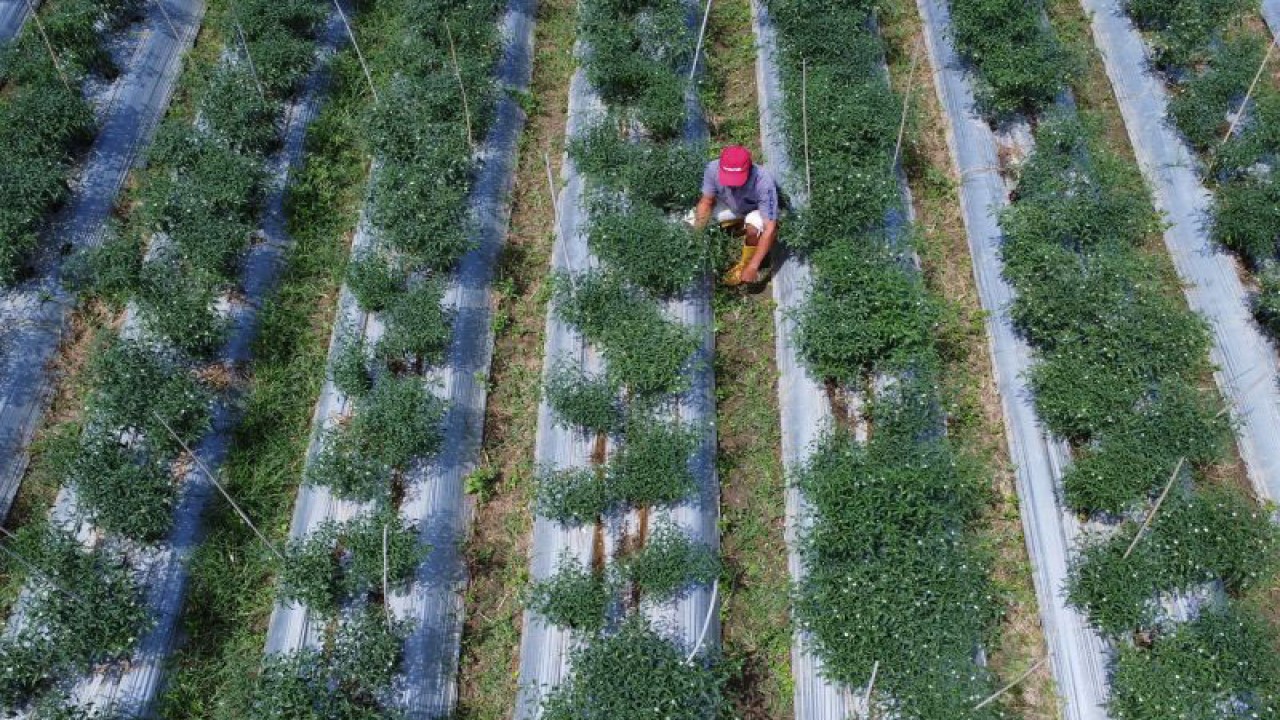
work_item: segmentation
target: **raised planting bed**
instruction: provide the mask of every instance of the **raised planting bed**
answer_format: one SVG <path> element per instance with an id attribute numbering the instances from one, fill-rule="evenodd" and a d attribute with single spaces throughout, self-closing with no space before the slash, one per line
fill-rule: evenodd
<path id="1" fill-rule="evenodd" d="M 15 146 L 11 153 L 31 159 L 41 146 L 30 141 L 41 136 L 46 142 L 75 129 L 49 115 L 66 110 L 89 125 L 76 130 L 75 147 L 92 138 L 77 178 L 66 186 L 79 155 L 71 156 L 72 147 L 43 146 L 54 154 L 42 168 L 12 162 L 0 176 L 0 194 L 27 193 L 31 202 L 6 199 L 4 216 L 27 229 L 9 228 L 0 243 L 35 244 L 35 252 L 20 253 L 27 266 L 18 282 L 0 284 L 0 515 L 7 515 L 29 461 L 27 447 L 40 423 L 54 386 L 50 365 L 75 299 L 60 280 L 66 251 L 99 245 L 120 189 L 165 110 L 184 55 L 194 39 L 204 11 L 203 4 L 168 0 L 149 4 L 137 23 L 108 32 L 110 40 L 96 36 L 93 23 L 105 12 L 133 7 L 127 4 L 66 3 L 68 17 L 60 17 L 62 4 L 48 9 L 51 41 L 53 25 L 62 28 L 58 47 L 77 50 L 58 54 L 69 83 L 83 84 L 84 95 L 67 95 L 60 76 L 50 68 L 40 68 L 48 54 L 34 27 L 8 48 L 10 61 L 46 91 L 28 93 L 15 77 L 9 111 L 18 112 L 25 101 L 29 108 L 7 118 L 0 133 L 19 133 L 5 143 Z M 51 216 L 37 217 L 31 213 L 56 195 L 61 208 Z M 26 122 L 45 131 L 33 135 L 26 133 Z"/>
<path id="2" fill-rule="evenodd" d="M 1210 138 L 1220 126 L 1224 139 L 1230 119 L 1259 66 L 1250 59 L 1265 41 L 1249 34 L 1243 13 L 1248 2 L 1121 3 L 1116 0 L 1083 1 L 1141 169 L 1154 191 L 1156 206 L 1169 223 L 1164 236 L 1192 309 L 1207 319 L 1213 343 L 1214 376 L 1230 408 L 1240 450 L 1256 492 L 1264 499 L 1280 498 L 1280 396 L 1275 349 L 1250 311 L 1250 296 L 1234 259 L 1222 251 L 1223 243 L 1260 248 L 1271 206 L 1266 199 L 1271 176 L 1251 159 L 1271 156 L 1275 123 L 1263 121 L 1277 92 L 1264 72 L 1257 103 L 1247 109 L 1233 138 L 1211 155 L 1197 155 L 1192 143 L 1221 143 Z M 1169 85 L 1173 77 L 1184 78 L 1184 85 Z M 1267 302 L 1258 306 L 1265 318 Z"/>
<path id="3" fill-rule="evenodd" d="M 301 137 L 323 92 L 326 61 L 340 37 L 338 23 L 325 24 L 325 5 L 307 2 L 281 6 L 263 2 L 238 2 L 235 22 L 221 13 L 218 34 L 230 38 L 237 29 L 244 40 L 189 73 L 195 122 L 175 109 L 139 181 L 138 198 L 118 236 L 78 260 L 87 268 L 110 269 L 85 276 L 113 282 L 88 286 L 101 299 L 126 307 L 122 329 L 104 333 L 90 360 L 85 417 L 78 432 L 62 436 L 54 462 L 66 483 L 49 518 L 54 543 L 62 532 L 95 561 L 86 565 L 121 575 L 133 588 L 117 591 L 119 607 L 80 616 L 86 632 L 100 622 L 126 638 L 107 655 L 94 650 L 66 656 L 58 643 L 39 657 L 25 656 L 24 674 L 41 680 L 12 686 L 6 704 L 20 709 L 41 693 L 66 709 L 79 706 L 130 717 L 148 715 L 175 639 L 186 586 L 188 560 L 200 539 L 201 516 L 215 490 L 203 468 L 217 472 L 238 417 L 236 373 L 249 362 L 259 305 L 272 290 L 282 269 L 279 258 L 289 244 L 276 223 L 263 222 L 264 242 L 249 246 L 259 212 L 278 209 L 289 172 L 300 159 Z M 9 624 L 4 652 L 21 651 L 23 638 L 48 642 L 50 593 L 40 591 L 49 573 L 32 571 Z M 183 283 L 174 283 L 168 295 L 156 281 L 157 263 L 181 280 L 208 281 L 226 309 L 218 313 L 190 302 Z M 183 334 L 183 327 L 153 321 L 175 306 L 199 318 L 213 316 L 216 335 Z M 243 170 L 252 185 L 245 187 L 220 174 L 228 166 Z M 249 99 L 239 106 L 233 94 Z"/>
<path id="4" fill-rule="evenodd" d="M 364 215 L 355 240 L 331 344 L 329 376 L 316 411 L 314 433 L 290 531 L 291 570 L 280 575 L 280 596 L 267 633 L 268 660 L 253 705 L 265 717 L 292 717 L 293 707 L 280 701 L 277 684 L 283 673 L 298 688 L 300 705 L 326 718 L 340 705 L 371 717 L 394 711 L 433 718 L 453 712 L 466 576 L 458 548 L 472 513 L 465 492 L 467 475 L 476 467 L 492 338 L 489 286 L 506 230 L 517 145 L 524 119 L 519 96 L 528 86 L 534 11 L 530 1 L 455 4 L 413 0 L 380 5 L 364 22 L 379 28 L 367 55 L 379 97 L 367 110 L 368 150 L 375 162 Z M 373 626 L 386 638 L 383 672 L 368 680 L 358 665 L 343 660 L 343 635 Z M 409 62 L 402 50 L 415 47 Z"/>
<path id="5" fill-rule="evenodd" d="M 932 339 L 938 308 L 921 281 L 908 238 L 910 204 L 895 160 L 903 100 L 888 86 L 883 47 L 871 16 L 871 3 L 835 6 L 772 0 L 757 7 L 764 142 L 771 162 L 781 167 L 799 211 L 785 242 L 799 257 L 789 257 L 775 282 L 784 463 L 795 486 L 788 499 L 788 541 L 792 549 L 791 570 L 797 586 L 793 656 L 797 718 L 841 718 L 869 711 L 914 718 L 997 717 L 998 706 L 975 707 L 996 688 L 977 656 L 994 639 L 1003 607 L 993 595 L 988 560 L 980 539 L 985 473 L 947 440 L 935 380 L 938 366 Z"/>
<path id="6" fill-rule="evenodd" d="M 683 0 L 632 2 L 585 0 L 579 4 L 579 70 L 570 89 L 569 149 L 552 263 L 557 272 L 548 320 L 545 380 L 536 451 L 539 472 L 531 563 L 532 585 L 525 600 L 517 718 L 640 718 L 656 711 L 670 717 L 707 718 L 723 710 L 722 677 L 713 660 L 718 638 L 716 607 L 718 489 L 714 466 L 710 283 L 722 237 L 693 231 L 679 219 L 694 203 L 705 158 L 705 131 L 693 100 L 689 66 L 696 48 L 697 7 Z"/>

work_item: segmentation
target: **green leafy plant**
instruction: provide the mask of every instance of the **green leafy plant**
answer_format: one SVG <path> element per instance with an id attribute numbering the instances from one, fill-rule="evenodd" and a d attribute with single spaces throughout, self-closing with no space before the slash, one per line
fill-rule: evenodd
<path id="1" fill-rule="evenodd" d="M 1252 301 L 1252 308 L 1255 318 L 1274 336 L 1280 337 L 1280 269 L 1274 268 L 1269 268 L 1259 275 L 1259 287 Z"/>
<path id="2" fill-rule="evenodd" d="M 595 633 L 604 627 L 607 611 L 613 596 L 611 584 L 602 574 L 591 568 L 583 567 L 572 555 L 566 554 L 559 559 L 556 572 L 547 579 L 533 583 L 528 589 L 524 604 L 528 609 L 544 617 L 551 623 L 585 633 Z"/>
<path id="3" fill-rule="evenodd" d="M 405 267 L 385 253 L 374 250 L 356 254 L 347 265 L 346 282 L 362 310 L 369 312 L 381 312 L 397 300 L 404 291 L 408 276 Z"/>
<path id="4" fill-rule="evenodd" d="M 669 720 L 705 720 L 728 710 L 724 693 L 725 679 L 705 657 L 686 663 L 687 651 L 656 633 L 642 618 L 631 618 L 616 633 L 592 640 L 573 652 L 571 658 L 574 674 L 546 697 L 541 716 L 547 720 L 637 720 L 659 717 Z"/>
<path id="5" fill-rule="evenodd" d="M 591 377 L 576 365 L 565 361 L 557 361 L 549 371 L 544 390 L 547 401 L 560 420 L 570 426 L 581 427 L 595 432 L 614 433 L 623 427 L 623 414 L 617 388 L 605 377 Z"/>
<path id="6" fill-rule="evenodd" d="M 606 471 L 607 493 L 617 501 L 635 507 L 666 506 L 677 504 L 689 498 L 697 491 L 698 483 L 689 462 L 701 436 L 698 429 L 684 426 L 676 422 L 664 422 L 648 418 L 637 418 L 629 423 L 621 447 L 611 458 Z"/>
<path id="7" fill-rule="evenodd" d="M 1246 36 L 1229 40 L 1214 55 L 1212 64 L 1183 84 L 1170 101 L 1168 112 L 1174 123 L 1197 151 L 1204 152 L 1220 141 L 1228 125 L 1228 116 L 1238 109 L 1244 90 L 1248 88 L 1263 58 L 1265 47 L 1256 37 Z"/>
<path id="8" fill-rule="evenodd" d="M 141 541 L 154 541 L 164 536 L 172 526 L 172 515 L 176 494 L 175 484 L 166 467 L 121 444 L 118 439 L 100 431 L 87 431 L 75 459 L 67 469 L 66 482 L 76 489 L 77 506 L 101 529 Z"/>
<path id="9" fill-rule="evenodd" d="M 658 602 L 665 602 L 678 597 L 692 585 L 711 583 L 719 575 L 721 567 L 718 556 L 713 548 L 696 542 L 675 526 L 664 525 L 655 530 L 646 541 L 642 550 L 624 563 L 622 572 L 624 577 L 636 586 L 647 599 Z"/>
<path id="10" fill-rule="evenodd" d="M 344 334 L 330 367 L 330 377 L 339 391 L 348 398 L 358 399 L 363 397 L 373 388 L 373 380 L 371 372 L 371 357 L 366 342 L 353 331 L 348 329 Z"/>
<path id="11" fill-rule="evenodd" d="M 582 525 L 591 523 L 611 510 L 612 503 L 605 479 L 601 471 L 593 468 L 558 470 L 544 469 L 537 474 L 536 505 L 537 513 L 566 525 Z"/>
<path id="12" fill-rule="evenodd" d="M 1055 102 L 1077 70 L 1077 63 L 1057 39 L 1047 24 L 1043 2 L 1019 0 L 950 0 L 951 16 L 957 44 L 964 58 L 980 71 L 979 103 L 990 117 L 1003 118 L 1016 113 L 1034 115 Z"/>
<path id="13" fill-rule="evenodd" d="M 1280 178 L 1273 173 L 1262 177 L 1246 177 L 1226 183 L 1220 187 L 1214 201 L 1214 215 L 1211 228 L 1214 241 L 1241 255 L 1250 266 L 1257 267 L 1274 259 L 1280 251 Z"/>
<path id="14" fill-rule="evenodd" d="M 1210 44 L 1220 33 L 1230 19 L 1247 11 L 1250 6 L 1249 0 L 1127 0 L 1123 7 L 1139 28 L 1151 33 L 1157 67 L 1172 69 L 1189 67 L 1206 56 Z"/>
<path id="15" fill-rule="evenodd" d="M 352 435 L 378 461 L 395 468 L 405 468 L 414 459 L 437 452 L 442 441 L 440 423 L 443 413 L 443 402 L 431 393 L 423 379 L 416 377 L 397 378 L 387 375 L 379 378 L 370 393 L 359 404 L 350 426 Z"/>
<path id="16" fill-rule="evenodd" d="M 450 318 L 441 304 L 444 288 L 439 282 L 429 282 L 417 286 L 396 298 L 388 307 L 384 318 L 386 330 L 376 349 L 376 354 L 389 361 L 409 361 L 419 366 L 436 363 L 443 358 L 451 338 Z"/>

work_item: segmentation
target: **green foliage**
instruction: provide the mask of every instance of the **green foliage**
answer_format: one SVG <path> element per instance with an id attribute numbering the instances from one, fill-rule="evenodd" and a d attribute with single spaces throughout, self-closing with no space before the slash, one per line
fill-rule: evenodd
<path id="1" fill-rule="evenodd" d="M 620 128 L 618 118 L 610 118 L 580 132 L 569 141 L 568 152 L 577 169 L 605 188 L 626 197 L 635 204 L 645 204 L 667 212 L 683 212 L 697 200 L 698 190 L 705 165 L 706 149 L 697 144 L 682 142 L 659 143 L 648 139 L 628 138 Z"/>
<path id="2" fill-rule="evenodd" d="M 571 279 L 567 276 L 556 277 L 553 291 L 555 311 L 563 321 L 576 327 L 588 341 L 598 346 L 604 356 L 610 381 L 626 387 L 633 396 L 648 397 L 680 391 L 688 381 L 681 375 L 699 343 L 691 330 L 665 317 L 655 303 L 643 301 L 614 274 L 588 273 Z"/>
<path id="3" fill-rule="evenodd" d="M 325 522 L 304 537 L 291 539 L 285 549 L 285 561 L 279 567 L 280 597 L 297 602 L 320 612 L 332 612 L 337 606 L 342 593 L 341 570 L 341 554 L 337 544 L 340 528 L 335 522 Z"/>
<path id="4" fill-rule="evenodd" d="M 929 345 L 937 314 L 917 275 L 908 270 L 903 259 L 873 248 L 832 244 L 813 257 L 817 276 L 811 293 L 797 314 L 797 345 L 800 355 L 816 376 L 851 383 L 872 367 L 899 365 Z"/>
<path id="5" fill-rule="evenodd" d="M 688 6 L 680 0 L 595 0 L 580 5 L 578 35 L 587 50 L 581 62 L 589 81 L 607 105 L 635 120 L 657 139 L 673 138 L 681 133 L 686 117 L 684 74 L 691 59 L 695 41 L 688 23 Z"/>
<path id="6" fill-rule="evenodd" d="M 136 235 L 123 235 L 116 232 L 114 227 L 109 225 L 103 242 L 99 246 L 88 248 L 71 257 L 64 267 L 64 273 L 69 284 L 84 295 L 100 298 L 118 308 L 123 307 L 132 293 L 136 292 L 143 282 L 141 277 L 143 250 L 140 237 Z"/>
<path id="7" fill-rule="evenodd" d="M 673 221 L 659 208 L 604 195 L 592 200 L 587 233 L 588 246 L 612 271 L 627 282 L 645 289 L 659 296 L 671 296 L 687 289 L 699 278 L 705 277 L 714 258 L 714 249 L 707 233 L 698 231 L 683 223 Z"/>
<path id="8" fill-rule="evenodd" d="M 627 428 L 622 445 L 609 462 L 606 473 L 606 480 L 609 498 L 634 507 L 668 506 L 683 502 L 697 492 L 698 484 L 690 464 L 692 455 L 701 439 L 701 432 L 696 428 L 687 427 L 676 422 L 665 422 L 647 418 L 632 419 Z"/>
<path id="9" fill-rule="evenodd" d="M 1229 717 L 1233 718 L 1270 717 L 1280 700 L 1280 666 L 1274 649 L 1278 640 L 1266 620 L 1238 607 L 1205 611 L 1196 619 L 1157 639 L 1149 649 L 1121 644 L 1114 666 L 1113 690 L 1108 705 L 1109 714 L 1117 720 L 1210 720 Z"/>
<path id="10" fill-rule="evenodd" d="M 117 439 L 101 431 L 87 431 L 76 456 L 64 478 L 76 491 L 77 507 L 89 517 L 98 528 L 140 541 L 155 541 L 166 535 L 172 525 L 172 513 L 175 503 L 176 487 L 166 467 L 123 445 Z"/>
<path id="11" fill-rule="evenodd" d="M 950 0 L 951 14 L 957 44 L 963 57 L 980 71 L 979 103 L 990 117 L 1004 118 L 1014 114 L 1036 115 L 1054 103 L 1077 71 L 1076 61 L 1056 38 L 1045 20 L 1045 8 L 1042 0 Z"/>
<path id="12" fill-rule="evenodd" d="M 659 635 L 642 618 L 631 618 L 615 634 L 594 639 L 571 653 L 574 675 L 548 695 L 541 710 L 544 720 L 645 720 L 655 718 L 667 720 L 705 720 L 727 712 L 728 704 L 723 694 L 724 675 L 707 659 L 686 663 L 687 651 Z"/>
<path id="13" fill-rule="evenodd" d="M 1170 117 L 1197 151 L 1203 152 L 1220 142 L 1228 125 L 1228 116 L 1238 109 L 1245 93 L 1262 61 L 1265 48 L 1255 36 L 1230 39 L 1214 56 L 1212 64 L 1181 86 L 1170 102 L 1168 111 Z"/>
<path id="14" fill-rule="evenodd" d="M 304 474 L 304 483 L 327 487 L 338 497 L 365 502 L 375 500 L 385 501 L 389 498 L 394 468 L 373 454 L 364 444 L 348 423 L 335 426 L 325 431 L 320 442 L 320 449 L 307 465 Z"/>
<path id="15" fill-rule="evenodd" d="M 330 671 L 335 678 L 341 693 L 364 705 L 375 706 L 378 698 L 390 688 L 403 659 L 403 647 L 411 628 L 408 623 L 390 621 L 382 608 L 366 607 L 363 611 L 340 625 L 335 639 L 330 661 Z"/>
<path id="16" fill-rule="evenodd" d="M 187 370 L 175 364 L 171 358 L 138 341 L 115 337 L 106 337 L 96 346 L 87 371 L 91 390 L 86 405 L 90 408 L 91 422 L 106 430 L 122 433 L 140 433 L 148 448 L 167 455 L 176 453 L 179 447 L 169 428 L 184 442 L 190 444 L 210 427 L 211 396 Z"/>
<path id="17" fill-rule="evenodd" d="M 1230 181 L 1220 186 L 1215 197 L 1212 236 L 1214 241 L 1240 254 L 1249 265 L 1257 267 L 1275 258 L 1280 250 L 1280 176 L 1270 173 L 1262 177 L 1246 177 Z"/>
<path id="18" fill-rule="evenodd" d="M 1171 494 L 1153 523 L 1127 559 L 1123 557 L 1139 527 L 1133 522 L 1109 540 L 1086 543 L 1072 567 L 1067 590 L 1069 602 L 1086 612 L 1092 624 L 1106 634 L 1115 636 L 1150 627 L 1158 618 L 1157 596 L 1191 589 L 1200 584 L 1220 581 L 1230 593 L 1238 593 L 1267 580 L 1275 570 L 1278 535 L 1267 516 L 1238 491 L 1222 487 Z"/>
<path id="19" fill-rule="evenodd" d="M 418 377 L 399 378 L 385 375 L 380 378 L 368 396 L 358 404 L 351 426 L 351 433 L 370 456 L 391 467 L 399 469 L 406 468 L 412 460 L 437 452 L 441 442 L 440 422 L 444 411 L 443 402 L 431 393 L 425 381 Z"/>
<path id="20" fill-rule="evenodd" d="M 678 597 L 692 585 L 709 584 L 720 574 L 720 562 L 715 550 L 708 546 L 694 541 L 681 530 L 673 526 L 660 526 L 647 540 L 642 550 L 624 563 L 622 571 L 624 577 L 635 585 L 649 601 L 666 602 Z"/>
<path id="21" fill-rule="evenodd" d="M 595 633 L 603 628 L 613 592 L 609 582 L 603 575 L 590 568 L 584 567 L 567 552 L 559 560 L 556 573 L 544 580 L 533 583 L 528 589 L 525 604 L 528 609 L 546 618 L 550 623 L 585 633 Z"/>
<path id="22" fill-rule="evenodd" d="M 407 280 L 407 272 L 401 263 L 391 257 L 386 253 L 375 250 L 356 254 L 347 265 L 346 283 L 356 299 L 361 309 L 367 312 L 381 312 L 393 303 L 404 291 Z"/>
<path id="23" fill-rule="evenodd" d="M 138 320 L 147 331 L 185 353 L 202 358 L 210 357 L 225 339 L 229 325 L 227 319 L 219 313 L 216 304 L 226 284 L 215 273 L 202 268 L 187 266 L 173 247 L 157 251 L 143 266 L 136 299 Z"/>
<path id="24" fill-rule="evenodd" d="M 1125 10 L 1139 28 L 1149 32 L 1157 66 L 1166 69 L 1187 68 L 1204 59 L 1213 40 L 1218 38 L 1230 19 L 1245 13 L 1256 4 L 1251 0 L 1126 0 Z"/>
<path id="25" fill-rule="evenodd" d="M 235 11 L 224 18 L 223 37 L 236 37 L 237 32 L 242 33 L 257 75 L 268 97 L 281 98 L 292 94 L 302 79 L 314 64 L 314 36 L 325 16 L 325 6 L 313 0 L 237 0 Z"/>
<path id="26" fill-rule="evenodd" d="M 86 550 L 70 535 L 49 529 L 26 559 L 42 571 L 39 577 L 30 577 L 24 628 L 0 641 L 0 701 L 10 708 L 18 706 L 57 677 L 84 671 L 96 664 L 118 660 L 131 653 L 139 637 L 148 629 L 149 621 L 142 591 L 124 560 L 105 549 Z"/>
<path id="27" fill-rule="evenodd" d="M 219 142 L 240 154 L 267 154 L 277 144 L 278 134 L 274 121 L 280 110 L 280 105 L 258 94 L 254 76 L 247 65 L 222 64 L 210 73 L 200 107 L 202 120 L 211 135 Z"/>
<path id="28" fill-rule="evenodd" d="M 408 362 L 420 367 L 438 362 L 443 358 L 451 338 L 450 319 L 442 304 L 444 283 L 432 281 L 420 284 L 393 300 L 384 315 L 385 331 L 376 348 L 376 354 L 386 360 Z"/>
<path id="29" fill-rule="evenodd" d="M 388 585 L 392 589 L 402 588 L 411 580 L 431 549 L 420 542 L 418 529 L 394 512 L 387 511 L 378 514 L 365 516 L 350 522 L 343 528 L 340 541 L 350 557 L 346 572 L 345 588 L 348 594 L 381 593 L 384 563 L 387 570 Z M 386 539 L 384 559 L 384 530 Z"/>
<path id="30" fill-rule="evenodd" d="M 575 364 L 565 361 L 557 361 L 550 369 L 544 388 L 546 400 L 561 421 L 570 427 L 581 427 L 594 432 L 615 433 L 623 427 L 623 412 L 618 396 L 618 388 L 606 377 L 592 377 Z"/>
<path id="31" fill-rule="evenodd" d="M 798 590 L 795 607 L 796 620 L 809 634 L 832 679 L 854 686 L 864 682 L 878 660 L 882 674 L 877 689 L 895 702 L 895 711 L 908 718 L 984 718 L 996 715 L 973 711 L 974 704 L 991 692 L 987 673 L 972 662 L 973 650 L 991 637 L 1001 617 L 1000 604 L 991 601 L 990 561 L 970 531 L 977 525 L 985 498 L 980 479 L 940 441 L 922 440 L 920 432 L 938 419 L 926 387 L 915 386 L 879 400 L 871 412 L 876 432 L 865 446 L 842 434 L 827 437 L 797 479 L 813 511 L 813 526 L 801 541 L 807 573 Z"/>
<path id="32" fill-rule="evenodd" d="M 321 613 L 335 613 L 344 600 L 381 594 L 384 562 L 383 535 L 385 526 L 387 543 L 385 561 L 390 588 L 400 588 L 410 581 L 429 549 L 419 543 L 417 530 L 391 511 L 359 517 L 344 524 L 326 521 L 303 537 L 291 539 L 286 549 L 286 561 L 280 568 L 280 595 Z"/>
<path id="33" fill-rule="evenodd" d="M 1280 268 L 1269 267 L 1258 276 L 1259 287 L 1252 300 L 1252 308 L 1254 316 L 1263 327 L 1274 337 L 1280 337 Z"/>
<path id="34" fill-rule="evenodd" d="M 537 477 L 536 498 L 536 510 L 538 515 L 552 519 L 566 525 L 578 526 L 592 523 L 611 510 L 611 501 L 608 487 L 602 474 L 598 469 L 585 469 L 553 470 L 548 469 L 540 471 Z"/>
<path id="35" fill-rule="evenodd" d="M 335 354 L 330 369 L 330 376 L 337 389 L 348 398 L 357 399 L 364 397 L 373 387 L 373 382 L 370 365 L 371 358 L 366 342 L 353 331 L 348 329 Z"/>

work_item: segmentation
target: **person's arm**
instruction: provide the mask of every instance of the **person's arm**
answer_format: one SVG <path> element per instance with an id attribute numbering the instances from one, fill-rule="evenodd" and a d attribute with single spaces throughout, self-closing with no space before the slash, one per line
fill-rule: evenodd
<path id="1" fill-rule="evenodd" d="M 700 230 L 706 227 L 715 206 L 716 196 L 713 194 L 710 195 L 704 194 L 697 205 L 695 212 L 695 221 L 694 225 L 695 229 Z"/>
<path id="2" fill-rule="evenodd" d="M 742 272 L 741 279 L 747 283 L 753 283 L 759 281 L 759 270 L 773 246 L 777 235 L 778 225 L 777 220 L 766 220 L 764 230 L 756 244 L 754 255 Z"/>

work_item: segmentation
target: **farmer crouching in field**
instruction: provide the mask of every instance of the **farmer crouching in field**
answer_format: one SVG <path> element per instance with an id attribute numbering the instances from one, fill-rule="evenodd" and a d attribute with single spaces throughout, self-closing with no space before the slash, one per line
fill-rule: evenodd
<path id="1" fill-rule="evenodd" d="M 712 216 L 727 231 L 743 240 L 740 260 L 723 277 L 725 285 L 753 284 L 767 279 L 760 268 L 769 266 L 769 257 L 777 236 L 780 207 L 778 188 L 772 175 L 763 167 L 753 163 L 750 151 L 743 147 L 734 145 L 724 148 L 719 159 L 709 162 L 704 173 L 701 199 L 693 213 L 694 228 L 702 229 Z"/>

